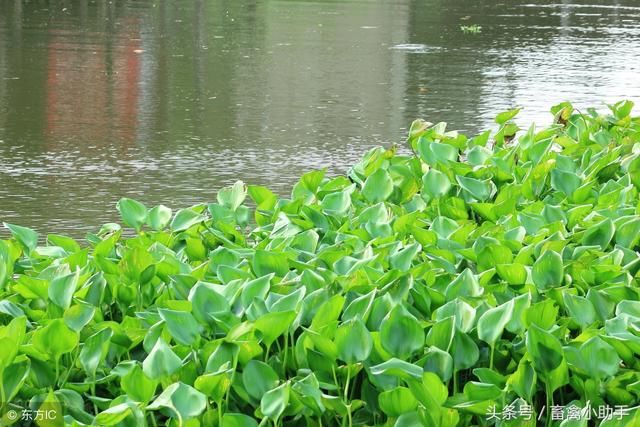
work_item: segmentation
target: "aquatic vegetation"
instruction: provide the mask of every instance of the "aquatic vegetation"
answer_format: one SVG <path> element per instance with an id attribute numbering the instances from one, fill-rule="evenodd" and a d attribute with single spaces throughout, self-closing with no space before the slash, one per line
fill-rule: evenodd
<path id="1" fill-rule="evenodd" d="M 28 228 L 6 224 L 12 238 L 0 242 L 0 379 L 4 420 L 10 424 L 18 411 L 52 408 L 63 412 L 66 425 L 295 426 L 389 426 L 552 425 L 585 426 L 587 416 L 605 426 L 632 426 L 640 424 L 640 336 L 639 250 L 640 231 L 640 119 L 631 117 L 632 102 L 619 102 L 606 114 L 575 111 L 569 102 L 553 106 L 554 125 L 521 131 L 513 120 L 518 109 L 498 114 L 496 130 L 468 138 L 441 123 L 413 122 L 405 150 L 377 148 L 367 153 L 345 176 L 329 177 L 321 170 L 303 174 L 286 199 L 263 187 L 237 183 L 218 192 L 216 201 L 176 211 L 123 198 L 117 205 L 124 225 L 106 224 L 83 244 L 53 233 L 43 238 Z"/>
<path id="2" fill-rule="evenodd" d="M 482 28 L 480 25 L 476 24 L 472 24 L 473 25 L 462 25 L 461 24 L 460 29 L 463 33 L 467 33 L 476 34 L 481 32 Z"/>

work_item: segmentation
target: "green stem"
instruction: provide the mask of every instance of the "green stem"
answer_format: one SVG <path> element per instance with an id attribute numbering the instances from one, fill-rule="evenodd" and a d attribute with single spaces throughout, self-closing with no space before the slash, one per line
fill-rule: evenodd
<path id="1" fill-rule="evenodd" d="M 202 368 L 199 357 L 198 357 L 196 349 L 192 347 L 192 355 L 195 363 L 199 373 L 200 371 L 201 373 Z"/>
<path id="2" fill-rule="evenodd" d="M 548 384 L 545 383 L 546 401 L 546 425 L 547 427 L 551 426 L 551 405 L 553 404 L 552 393 Z"/>
<path id="3" fill-rule="evenodd" d="M 59 357 L 56 357 L 55 360 L 55 369 L 56 381 L 58 381 L 59 377 Z"/>
<path id="4" fill-rule="evenodd" d="M 136 301 L 137 311 L 142 311 L 143 304 L 142 299 L 142 286 L 139 282 L 138 284 L 138 291 L 136 297 Z"/>
<path id="5" fill-rule="evenodd" d="M 347 364 L 347 376 L 345 384 L 344 393 L 344 403 L 347 409 L 348 425 L 350 427 L 352 427 L 352 422 L 351 405 L 349 402 L 349 389 L 351 369 L 351 365 Z"/>
<path id="6" fill-rule="evenodd" d="M 3 376 L 4 370 L 0 370 L 0 413 L 4 414 L 5 406 L 7 406 L 9 402 L 6 402 L 6 396 L 4 386 Z"/>
<path id="7" fill-rule="evenodd" d="M 72 368 L 76 363 L 77 360 L 79 356 L 79 352 L 77 352 L 74 358 L 71 362 L 68 369 L 65 373 L 65 376 L 63 381 L 61 382 L 63 383 L 59 383 L 59 388 L 63 388 L 67 381 L 70 374 Z M 95 383 L 95 377 L 93 380 L 94 380 Z"/>
<path id="8" fill-rule="evenodd" d="M 268 360 L 268 357 L 270 349 L 270 345 L 266 345 L 266 349 L 264 359 L 265 364 Z"/>
<path id="9" fill-rule="evenodd" d="M 218 426 L 221 427 L 222 427 L 222 402 L 217 402 L 218 410 Z"/>
<path id="10" fill-rule="evenodd" d="M 96 395 L 96 388 L 95 377 L 93 382 L 92 380 L 91 387 L 91 392 L 93 397 L 97 396 Z M 96 404 L 94 400 L 92 400 L 92 404 L 94 412 L 94 416 L 98 414 L 98 409 Z"/>
<path id="11" fill-rule="evenodd" d="M 335 366 L 332 366 L 332 371 L 334 382 L 337 388 L 339 385 L 336 374 L 335 370 Z"/>
<path id="12" fill-rule="evenodd" d="M 235 377 L 238 361 L 238 357 L 237 353 L 236 353 L 233 358 L 233 370 L 231 375 L 230 384 L 233 384 Z M 231 386 L 229 386 L 226 393 L 225 400 L 225 407 L 227 411 L 229 407 L 229 400 L 230 396 Z"/>
<path id="13" fill-rule="evenodd" d="M 494 365 L 494 353 L 495 347 L 493 344 L 490 348 L 490 369 L 494 370 L 493 369 Z"/>
<path id="14" fill-rule="evenodd" d="M 288 331 L 285 333 L 284 346 L 283 366 L 283 370 L 286 378 L 287 365 L 288 347 L 289 336 Z"/>
<path id="15" fill-rule="evenodd" d="M 457 372 L 455 369 L 453 372 L 453 392 L 454 396 L 456 394 L 458 389 L 457 378 Z"/>
<path id="16" fill-rule="evenodd" d="M 347 376 L 345 384 L 344 395 L 344 399 L 345 403 L 348 402 L 348 395 L 350 379 L 350 371 L 351 365 L 347 365 Z"/>

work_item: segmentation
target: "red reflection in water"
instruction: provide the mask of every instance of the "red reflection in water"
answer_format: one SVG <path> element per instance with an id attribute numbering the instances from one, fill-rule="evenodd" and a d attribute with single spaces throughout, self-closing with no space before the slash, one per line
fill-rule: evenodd
<path id="1" fill-rule="evenodd" d="M 53 147 L 60 141 L 79 141 L 102 145 L 118 142 L 126 146 L 135 141 L 137 124 L 140 72 L 141 39 L 137 17 L 124 20 L 116 34 L 79 34 L 75 31 L 51 30 L 47 50 L 48 59 L 46 89 L 46 124 L 47 140 Z"/>

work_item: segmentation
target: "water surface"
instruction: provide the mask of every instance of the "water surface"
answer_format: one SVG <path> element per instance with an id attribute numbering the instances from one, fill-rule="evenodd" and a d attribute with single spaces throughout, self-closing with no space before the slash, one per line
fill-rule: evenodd
<path id="1" fill-rule="evenodd" d="M 484 2 L 474 0 L 314 1 L 298 0 L 195 0 L 183 1 L 117 0 L 108 1 L 0 0 L 0 220 L 32 227 L 43 233 L 62 232 L 78 237 L 108 221 L 118 220 L 114 204 L 123 195 L 139 199 L 150 205 L 161 203 L 177 208 L 214 199 L 216 190 L 237 180 L 266 185 L 284 195 L 302 172 L 326 166 L 332 174 L 342 172 L 372 146 L 403 142 L 408 124 L 415 118 L 449 122 L 451 127 L 473 134 L 491 126 L 496 112 L 518 105 L 524 106 L 520 122 L 549 123 L 548 107 L 567 98 L 579 106 L 599 106 L 625 97 L 640 102 L 640 6 L 635 0 L 539 0 Z M 481 25 L 480 34 L 463 34 L 460 25 Z"/>

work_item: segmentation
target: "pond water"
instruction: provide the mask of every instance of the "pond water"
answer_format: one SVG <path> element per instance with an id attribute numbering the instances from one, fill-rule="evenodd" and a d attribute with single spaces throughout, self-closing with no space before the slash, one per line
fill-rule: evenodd
<path id="1" fill-rule="evenodd" d="M 598 106 L 624 98 L 640 101 L 640 4 L 635 0 L 513 0 L 491 1 L 464 0 L 322 1 L 290 0 L 201 0 L 179 1 L 122 0 L 105 1 L 1 0 L 0 5 L 0 220 L 32 227 L 43 233 L 62 232 L 78 237 L 106 222 L 118 219 L 114 202 L 126 195 L 151 205 L 161 203 L 177 208 L 215 199 L 216 190 L 239 179 L 287 194 L 298 176 L 309 169 L 326 167 L 334 174 L 342 172 L 372 146 L 403 142 L 409 124 L 414 118 L 449 122 L 450 127 L 473 134 L 491 126 L 495 113 L 517 105 L 525 106 L 519 122 L 550 123 L 549 106 L 563 100 L 573 100 L 577 106 Z M 460 25 L 481 25 L 480 34 L 463 33 Z"/>

